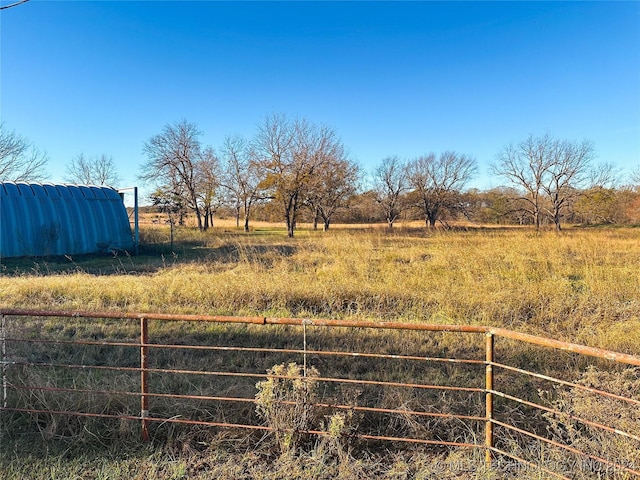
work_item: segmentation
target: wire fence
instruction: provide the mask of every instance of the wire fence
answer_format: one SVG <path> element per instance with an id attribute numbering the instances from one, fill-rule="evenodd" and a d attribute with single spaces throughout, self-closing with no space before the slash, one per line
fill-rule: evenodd
<path id="1" fill-rule="evenodd" d="M 341 436 L 346 441 L 389 445 L 393 449 L 405 444 L 483 451 L 488 466 L 508 459 L 558 478 L 573 478 L 566 473 L 580 469 L 640 477 L 640 392 L 631 388 L 640 384 L 640 357 L 485 326 L 284 318 L 156 314 L 148 313 L 1 310 L 0 338 L 2 362 L 1 415 L 22 415 L 42 430 L 61 428 L 55 417 L 137 424 L 141 438 L 145 442 L 169 424 L 279 433 L 288 429 L 309 436 Z M 278 424 L 259 414 L 261 384 L 303 381 L 305 398 L 276 397 L 278 408 L 294 412 L 304 402 L 304 415 L 314 412 L 307 423 Z M 337 434 L 329 426 L 336 413 L 348 419 Z M 300 374 L 274 369 L 276 365 L 298 365 Z M 306 395 L 311 382 L 315 389 L 314 395 Z"/>

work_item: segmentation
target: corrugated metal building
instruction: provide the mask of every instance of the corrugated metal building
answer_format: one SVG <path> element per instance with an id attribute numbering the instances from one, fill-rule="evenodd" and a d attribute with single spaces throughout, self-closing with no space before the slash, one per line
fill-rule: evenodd
<path id="1" fill-rule="evenodd" d="M 121 198 L 117 191 L 109 187 L 94 186 L 3 182 L 0 186 L 0 257 L 66 255 L 105 252 L 111 250 L 133 250 L 133 244 L 130 225 L 125 207 Z"/>

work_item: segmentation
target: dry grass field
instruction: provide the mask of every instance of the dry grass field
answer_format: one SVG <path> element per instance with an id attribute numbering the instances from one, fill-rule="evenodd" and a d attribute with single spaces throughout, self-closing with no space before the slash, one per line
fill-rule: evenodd
<path id="1" fill-rule="evenodd" d="M 250 233 L 240 232 L 231 221 L 224 221 L 205 234 L 189 228 L 176 229 L 173 249 L 169 244 L 169 228 L 156 223 L 142 226 L 142 243 L 139 256 L 122 254 L 93 257 L 2 260 L 0 267 L 0 307 L 23 308 L 280 316 L 461 324 L 492 325 L 637 355 L 640 351 L 640 230 L 631 228 L 589 229 L 569 228 L 561 233 L 515 228 L 474 228 L 461 226 L 453 230 L 428 232 L 418 224 L 402 225 L 391 232 L 378 226 L 336 226 L 326 233 L 302 227 L 294 239 L 287 239 L 285 230 L 271 224 L 254 224 Z M 436 457 L 413 450 L 405 454 L 376 452 L 353 457 L 321 445 L 295 455 L 267 456 L 236 439 L 234 449 L 223 433 L 198 452 L 180 450 L 176 437 L 161 445 L 131 447 L 125 456 L 118 447 L 78 450 L 47 445 L 54 455 L 43 456 L 3 444 L 0 468 L 4 478 L 391 478 L 505 478 L 504 473 L 475 468 L 483 461 L 469 453 L 450 452 Z M 442 347 L 452 356 L 469 346 L 452 340 Z M 548 478 L 537 472 L 520 472 L 512 478 Z M 573 368 L 558 364 L 554 368 Z"/>
<path id="2" fill-rule="evenodd" d="M 266 224 L 246 234 L 222 226 L 204 234 L 193 230 L 178 230 L 173 251 L 169 249 L 167 232 L 164 228 L 143 229 L 141 255 L 134 257 L 125 255 L 85 258 L 3 260 L 0 270 L 0 306 L 8 307 L 169 312 L 236 315 L 300 316 L 494 325 L 630 353 L 640 352 L 640 229 L 581 229 L 536 233 L 527 229 L 475 229 L 430 233 L 418 228 L 398 228 L 392 234 L 381 228 L 339 229 L 324 233 L 302 229 L 295 239 L 287 239 L 284 232 Z"/>

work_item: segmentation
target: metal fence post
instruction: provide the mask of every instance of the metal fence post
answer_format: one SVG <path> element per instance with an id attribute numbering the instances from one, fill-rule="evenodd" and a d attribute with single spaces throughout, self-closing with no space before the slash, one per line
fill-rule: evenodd
<path id="1" fill-rule="evenodd" d="M 139 252 L 139 215 L 138 192 L 138 187 L 134 187 L 134 252 L 137 256 Z"/>
<path id="2" fill-rule="evenodd" d="M 303 374 L 306 379 L 307 375 L 307 329 L 308 319 L 307 321 L 306 319 L 302 321 L 303 329 Z"/>
<path id="3" fill-rule="evenodd" d="M 7 408 L 7 395 L 6 360 L 6 318 L 4 314 L 1 315 L 0 332 L 1 348 L 2 380 L 2 403 L 1 401 L 2 408 Z"/>
<path id="4" fill-rule="evenodd" d="M 492 448 L 494 447 L 493 428 L 493 396 L 492 392 L 494 387 L 493 369 L 494 353 L 494 334 L 489 332 L 485 334 L 485 359 L 486 363 L 485 372 L 485 387 L 486 391 L 485 395 L 486 411 L 485 438 L 485 460 L 488 468 L 491 468 L 492 458 Z"/>
<path id="5" fill-rule="evenodd" d="M 147 395 L 148 391 L 148 356 L 147 358 L 148 349 L 146 345 L 148 344 L 148 326 L 147 319 L 143 317 L 140 319 L 141 335 L 140 340 L 141 338 L 140 362 L 141 366 L 141 409 L 142 431 L 142 441 L 148 441 L 149 437 L 148 422 L 147 418 L 149 415 L 149 400 Z"/>

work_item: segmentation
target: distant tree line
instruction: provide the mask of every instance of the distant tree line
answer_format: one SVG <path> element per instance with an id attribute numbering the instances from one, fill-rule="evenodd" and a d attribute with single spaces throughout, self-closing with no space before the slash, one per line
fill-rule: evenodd
<path id="1" fill-rule="evenodd" d="M 144 143 L 145 162 L 141 166 L 140 179 L 153 187 L 150 199 L 156 210 L 166 213 L 172 225 L 183 223 L 187 215 L 194 215 L 199 229 L 206 230 L 212 226 L 216 215 L 234 216 L 237 225 L 249 231 L 251 219 L 285 222 L 290 238 L 300 222 L 308 222 L 327 230 L 333 222 L 360 223 L 385 222 L 390 230 L 398 220 L 423 220 L 426 228 L 445 226 L 462 219 L 479 224 L 530 225 L 537 229 L 547 226 L 560 230 L 563 224 L 640 224 L 640 165 L 624 183 L 611 164 L 594 164 L 594 148 L 591 142 L 562 140 L 549 135 L 531 136 L 516 144 L 507 145 L 499 152 L 490 168 L 494 176 L 505 179 L 505 186 L 485 191 L 467 188 L 478 169 L 476 160 L 469 155 L 451 151 L 426 153 L 412 159 L 403 159 L 397 156 L 384 157 L 368 175 L 351 157 L 333 128 L 280 114 L 273 114 L 264 118 L 251 138 L 228 136 L 217 150 L 200 142 L 201 132 L 196 125 L 185 120 L 168 125 Z M 0 181 L 40 181 L 45 178 L 47 157 L 24 138 L 0 125 Z M 67 164 L 65 181 L 116 186 L 119 180 L 113 158 L 107 155 L 87 156 L 79 154 Z"/>
<path id="2" fill-rule="evenodd" d="M 335 214 L 348 207 L 349 200 L 358 192 L 359 168 L 348 156 L 344 146 L 332 128 L 314 124 L 305 119 L 291 119 L 282 114 L 269 116 L 258 126 L 255 136 L 248 140 L 238 136 L 227 136 L 218 156 L 211 147 L 203 147 L 198 137 L 202 134 L 195 125 L 184 120 L 164 127 L 163 131 L 146 142 L 143 148 L 148 160 L 142 165 L 141 179 L 154 185 L 153 204 L 168 212 L 194 213 L 199 230 L 207 230 L 213 223 L 214 213 L 224 207 L 233 209 L 238 226 L 242 215 L 244 228 L 248 232 L 251 213 L 253 209 L 268 202 L 285 222 L 289 237 L 293 236 L 303 211 L 310 213 L 316 226 L 320 221 L 327 230 Z"/>
<path id="3" fill-rule="evenodd" d="M 640 192 L 637 171 L 629 186 L 618 186 L 613 165 L 594 165 L 594 149 L 590 141 L 576 142 L 557 139 L 549 135 L 531 136 L 519 143 L 505 146 L 490 168 L 493 174 L 506 180 L 507 186 L 485 191 L 466 188 L 478 170 L 476 159 L 454 151 L 426 154 L 407 160 L 394 156 L 383 158 L 368 178 L 349 155 L 334 129 L 301 119 L 274 114 L 265 118 L 251 139 L 234 136 L 227 137 L 217 155 L 211 147 L 201 147 L 198 128 L 185 120 L 165 127 L 163 132 L 144 143 L 148 160 L 142 167 L 142 179 L 156 184 L 152 202 L 166 212 L 194 213 L 200 229 L 205 230 L 212 225 L 214 212 L 223 211 L 234 215 L 239 227 L 241 218 L 246 232 L 251 218 L 285 221 L 289 237 L 294 236 L 296 226 L 301 220 L 328 229 L 332 222 L 385 222 L 391 230 L 397 221 L 423 219 L 426 227 L 447 226 L 453 221 L 463 219 L 478 223 L 531 225 L 538 229 L 550 224 L 559 231 L 563 223 L 634 223 L 640 221 Z"/>

